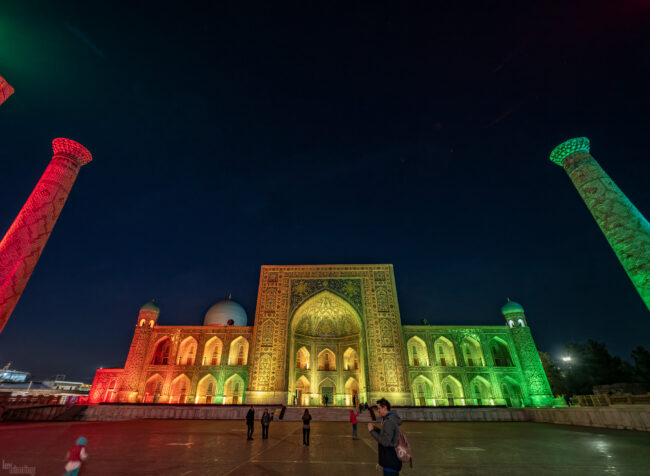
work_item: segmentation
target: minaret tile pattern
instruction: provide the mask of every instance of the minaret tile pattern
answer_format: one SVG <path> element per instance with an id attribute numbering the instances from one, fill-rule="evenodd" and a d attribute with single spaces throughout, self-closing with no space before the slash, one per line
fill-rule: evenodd
<path id="1" fill-rule="evenodd" d="M 0 105 L 6 101 L 14 92 L 14 88 L 2 77 L 0 75 Z"/>
<path id="2" fill-rule="evenodd" d="M 650 310 L 650 224 L 611 179 L 590 154 L 590 143 L 586 136 L 569 140 L 557 146 L 550 155 L 550 160 L 564 168 L 575 186 L 646 305 Z"/>
<path id="3" fill-rule="evenodd" d="M 81 167 L 92 160 L 90 152 L 83 146 L 69 139 L 59 138 L 53 140 L 53 158 L 12 225 L 0 243 L 0 333 L 4 327 L 17 303 L 30 277 L 66 201 Z"/>

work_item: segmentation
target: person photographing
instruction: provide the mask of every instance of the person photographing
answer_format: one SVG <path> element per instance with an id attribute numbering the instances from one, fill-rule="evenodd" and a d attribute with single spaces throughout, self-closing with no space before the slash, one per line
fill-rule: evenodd
<path id="1" fill-rule="evenodd" d="M 401 418 L 394 412 L 390 411 L 391 407 L 390 402 L 384 398 L 377 401 L 377 406 L 378 412 L 382 419 L 382 424 L 381 429 L 371 423 L 367 424 L 371 436 L 378 442 L 378 463 L 382 468 L 385 476 L 397 476 L 402 468 L 402 463 L 397 455 L 396 448 L 399 442 L 399 427 L 402 423 Z"/>

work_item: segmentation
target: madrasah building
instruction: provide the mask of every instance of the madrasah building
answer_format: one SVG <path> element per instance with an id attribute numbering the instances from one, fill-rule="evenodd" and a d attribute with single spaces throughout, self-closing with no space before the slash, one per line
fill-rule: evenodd
<path id="1" fill-rule="evenodd" d="M 392 264 L 369 265 L 262 266 L 254 324 L 248 327 L 245 309 L 232 300 L 221 301 L 209 309 L 201 326 L 159 325 L 160 308 L 153 302 L 143 305 L 137 317 L 133 339 L 124 368 L 98 369 L 89 396 L 89 404 L 109 402 L 176 404 L 275 404 L 313 406 L 325 404 L 346 406 L 388 398 L 394 405 L 441 406 L 505 405 L 515 407 L 552 405 L 553 396 L 521 304 L 509 301 L 500 309 L 506 322 L 492 326 L 402 325 Z"/>

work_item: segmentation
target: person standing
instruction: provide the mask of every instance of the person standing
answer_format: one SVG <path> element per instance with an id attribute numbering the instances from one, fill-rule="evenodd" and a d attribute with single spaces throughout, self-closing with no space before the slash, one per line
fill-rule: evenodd
<path id="1" fill-rule="evenodd" d="M 310 426 L 310 422 L 312 418 L 310 414 L 308 409 L 305 409 L 304 413 L 302 417 L 303 425 L 303 446 L 309 446 Z"/>
<path id="2" fill-rule="evenodd" d="M 368 427 L 370 434 L 378 443 L 378 461 L 383 470 L 385 476 L 397 476 L 402 467 L 402 463 L 399 459 L 395 449 L 399 441 L 399 426 L 402 422 L 401 418 L 394 412 L 390 412 L 391 406 L 388 400 L 384 398 L 377 401 L 378 414 L 382 417 L 382 426 L 380 430 L 373 424 L 369 422 Z"/>
<path id="3" fill-rule="evenodd" d="M 352 432 L 353 437 L 353 441 L 354 440 L 358 439 L 357 428 L 358 421 L 357 418 L 359 414 L 358 410 L 355 414 L 354 410 L 350 410 L 350 421 L 352 424 L 353 434 Z"/>
<path id="4" fill-rule="evenodd" d="M 272 419 L 272 417 L 268 410 L 268 408 L 265 408 L 263 414 L 261 418 L 262 434 L 262 438 L 264 439 L 268 439 L 268 433 L 270 422 Z"/>
<path id="5" fill-rule="evenodd" d="M 353 405 L 351 406 L 356 407 L 357 403 L 357 399 L 356 395 L 353 395 L 352 401 Z"/>
<path id="6" fill-rule="evenodd" d="M 251 406 L 246 415 L 247 433 L 247 440 L 253 440 L 252 436 L 254 431 L 254 419 L 255 415 L 254 408 L 251 404 Z"/>
<path id="7" fill-rule="evenodd" d="M 79 437 L 74 445 L 68 453 L 67 460 L 68 460 L 64 468 L 66 472 L 64 476 L 77 476 L 79 472 L 82 462 L 86 460 L 88 456 L 85 448 L 88 440 L 84 437 Z"/>
<path id="8" fill-rule="evenodd" d="M 328 395 L 325 395 L 323 398 L 326 408 L 327 407 L 329 399 Z"/>

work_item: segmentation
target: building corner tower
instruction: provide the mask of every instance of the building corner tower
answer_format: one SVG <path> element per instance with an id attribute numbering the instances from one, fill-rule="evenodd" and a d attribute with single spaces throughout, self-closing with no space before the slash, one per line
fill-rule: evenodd
<path id="1" fill-rule="evenodd" d="M 541 407 L 552 405 L 554 398 L 537 349 L 528 326 L 523 308 L 520 304 L 509 300 L 501 309 L 502 314 L 509 328 L 517 355 L 526 381 L 530 402 L 526 402 L 526 406 Z"/>
<path id="2" fill-rule="evenodd" d="M 550 155 L 551 161 L 564 168 L 613 250 L 640 295 L 646 306 L 650 311 L 650 224 L 611 179 L 590 154 L 590 143 L 586 136 L 569 140 L 557 146 Z"/>
<path id="3" fill-rule="evenodd" d="M 53 141 L 53 158 L 0 244 L 0 333 L 4 327 L 22 294 L 65 203 L 81 167 L 92 160 L 90 152 L 84 147 L 76 142 L 65 138 L 58 138 Z"/>
<path id="4" fill-rule="evenodd" d="M 156 323 L 161 310 L 153 300 L 141 307 L 139 313 L 132 341 L 119 385 L 119 389 L 117 396 L 119 402 L 137 403 L 138 397 L 139 387 L 141 374 L 144 367 L 151 338 Z"/>

